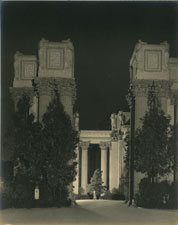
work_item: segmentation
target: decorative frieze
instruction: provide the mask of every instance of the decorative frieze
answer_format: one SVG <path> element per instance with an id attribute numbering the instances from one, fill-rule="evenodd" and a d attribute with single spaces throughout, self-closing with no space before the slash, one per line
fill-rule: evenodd
<path id="1" fill-rule="evenodd" d="M 62 78 L 46 78 L 42 77 L 44 78 L 35 78 L 33 83 L 35 91 L 38 95 L 48 95 L 52 96 L 56 90 L 62 96 L 71 96 L 73 105 L 76 99 L 76 90 L 75 81 L 74 79 Z"/>
<path id="2" fill-rule="evenodd" d="M 134 96 L 137 96 L 148 97 L 149 88 L 152 86 L 153 82 L 153 80 L 134 80 L 132 83 L 133 88 L 132 88 Z M 161 80 L 154 80 L 155 90 L 156 95 L 159 97 L 168 97 L 170 94 L 170 90 L 172 83 L 171 81 Z"/>
<path id="3" fill-rule="evenodd" d="M 17 51 L 14 56 L 14 73 L 15 75 L 14 80 L 18 81 L 19 80 L 30 80 L 34 78 L 37 74 L 37 57 L 33 55 L 25 55 Z"/>
<path id="4" fill-rule="evenodd" d="M 56 77 L 73 78 L 74 76 L 74 50 L 73 45 L 70 39 L 59 42 L 51 42 L 43 38 L 40 42 L 39 45 L 39 77 Z"/>

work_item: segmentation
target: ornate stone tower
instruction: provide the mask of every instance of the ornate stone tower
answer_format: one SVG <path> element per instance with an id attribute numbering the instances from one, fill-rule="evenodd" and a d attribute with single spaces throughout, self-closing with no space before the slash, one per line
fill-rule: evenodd
<path id="1" fill-rule="evenodd" d="M 57 89 L 60 95 L 60 98 L 65 110 L 70 116 L 73 121 L 73 105 L 75 101 L 76 95 L 75 83 L 74 76 L 74 51 L 73 46 L 70 40 L 59 42 L 50 42 L 46 40 L 42 39 L 39 44 L 39 65 L 38 76 L 34 80 L 35 91 L 38 93 L 39 99 L 39 119 L 41 120 L 42 116 L 46 110 L 54 90 Z"/>
<path id="2" fill-rule="evenodd" d="M 135 128 L 139 127 L 141 124 L 140 118 L 144 117 L 145 113 L 148 109 L 147 102 L 148 104 L 148 92 L 154 81 L 155 90 L 156 94 L 159 104 L 166 114 L 171 116 L 171 123 L 178 123 L 178 106 L 177 102 L 178 96 L 178 58 L 169 58 L 169 43 L 165 42 L 158 44 L 148 44 L 145 42 L 139 41 L 136 45 L 130 61 L 130 80 L 134 96 L 135 96 Z M 135 176 L 135 184 L 134 186 L 135 192 L 138 188 L 138 184 L 141 178 L 141 176 L 137 173 Z"/>
<path id="3" fill-rule="evenodd" d="M 14 65 L 15 75 L 13 84 L 13 88 L 10 88 L 14 101 L 16 107 L 19 98 L 25 93 L 29 95 L 31 100 L 31 109 L 37 118 L 41 120 L 43 115 L 46 111 L 48 105 L 53 95 L 55 90 L 58 90 L 62 104 L 64 105 L 64 109 L 68 115 L 70 115 L 72 122 L 74 122 L 73 113 L 73 105 L 75 101 L 76 97 L 76 91 L 74 75 L 74 49 L 72 44 L 70 40 L 66 40 L 61 42 L 50 42 L 44 39 L 42 39 L 39 44 L 39 61 L 36 56 L 27 56 L 22 54 L 18 52 L 15 55 L 15 60 Z"/>
<path id="4" fill-rule="evenodd" d="M 30 97 L 31 112 L 35 115 L 36 120 L 42 120 L 42 116 L 46 111 L 55 91 L 57 90 L 60 96 L 61 103 L 63 104 L 65 112 L 70 116 L 73 126 L 75 123 L 75 118 L 73 114 L 73 107 L 76 97 L 76 89 L 74 75 L 74 50 L 72 42 L 70 40 L 66 40 L 61 42 L 49 42 L 48 40 L 42 39 L 39 44 L 39 59 L 35 56 L 24 55 L 18 52 L 14 55 L 14 76 L 13 87 L 9 88 L 12 95 L 16 109 L 18 101 L 24 93 Z M 72 198 L 72 183 L 69 187 L 69 198 Z"/>
<path id="5" fill-rule="evenodd" d="M 22 96 L 24 93 L 30 97 L 30 99 L 31 109 L 36 117 L 37 117 L 37 104 L 34 89 L 32 85 L 32 81 L 37 75 L 37 57 L 33 55 L 25 55 L 19 52 L 16 52 L 15 56 L 14 54 L 14 76 L 13 87 L 10 87 L 10 91 L 14 102 L 15 108 L 16 111 L 17 104 L 19 100 Z"/>

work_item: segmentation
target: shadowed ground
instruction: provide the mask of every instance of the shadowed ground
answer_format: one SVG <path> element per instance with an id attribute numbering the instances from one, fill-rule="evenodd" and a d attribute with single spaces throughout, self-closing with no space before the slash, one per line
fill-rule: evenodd
<path id="1" fill-rule="evenodd" d="M 114 224 L 123 225 L 127 224 L 160 225 L 174 225 L 178 224 L 178 210 L 155 210 L 139 208 L 129 207 L 121 201 L 99 200 L 78 200 L 77 203 L 78 205 L 73 207 L 67 208 L 47 208 L 43 209 L 39 208 L 33 209 L 9 209 L 1 210 L 1 222 L 0 224 L 33 225 L 50 224 L 48 225 L 69 224 L 85 224 L 89 225 L 100 224 L 106 224 L 110 225 Z"/>

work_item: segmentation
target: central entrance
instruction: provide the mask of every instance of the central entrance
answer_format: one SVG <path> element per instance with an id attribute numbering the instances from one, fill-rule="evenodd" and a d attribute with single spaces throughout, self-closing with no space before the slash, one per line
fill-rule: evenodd
<path id="1" fill-rule="evenodd" d="M 98 169 L 102 171 L 102 176 L 103 184 L 108 188 L 109 186 L 110 172 L 110 159 L 111 137 L 111 131 L 107 130 L 105 131 L 83 130 L 81 131 L 80 132 L 80 143 L 78 151 L 79 152 L 79 156 L 78 160 L 79 160 L 78 170 L 79 172 L 76 180 L 76 184 L 78 182 L 78 186 L 85 194 L 86 192 L 87 186 L 90 182 L 91 178 L 93 175 L 95 170 Z"/>
<path id="2" fill-rule="evenodd" d="M 88 183 L 90 183 L 90 180 L 93 175 L 95 170 L 97 169 L 101 169 L 101 150 L 99 146 L 99 144 L 91 144 L 89 145 L 88 154 Z"/>

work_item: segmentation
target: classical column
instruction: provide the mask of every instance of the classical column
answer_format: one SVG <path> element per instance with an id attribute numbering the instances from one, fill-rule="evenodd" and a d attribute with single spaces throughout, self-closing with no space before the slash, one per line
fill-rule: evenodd
<path id="1" fill-rule="evenodd" d="M 107 155 L 107 151 L 110 146 L 110 142 L 100 142 L 100 145 L 99 143 L 101 150 L 101 171 L 103 172 L 102 175 L 103 181 L 105 186 L 106 185 L 107 187 L 107 168 L 108 170 L 107 165 L 107 160 L 108 162 Z"/>
<path id="2" fill-rule="evenodd" d="M 113 188 L 118 188 L 119 182 L 119 157 L 118 140 L 118 131 L 112 131 L 111 136 L 111 143 L 110 154 L 109 171 L 109 189 L 111 192 Z"/>
<path id="3" fill-rule="evenodd" d="M 81 186 L 83 189 L 85 193 L 86 191 L 86 190 L 88 182 L 88 149 L 90 142 L 88 141 L 86 142 L 82 142 L 81 141 L 80 146 L 82 149 L 82 153 L 81 168 Z"/>

